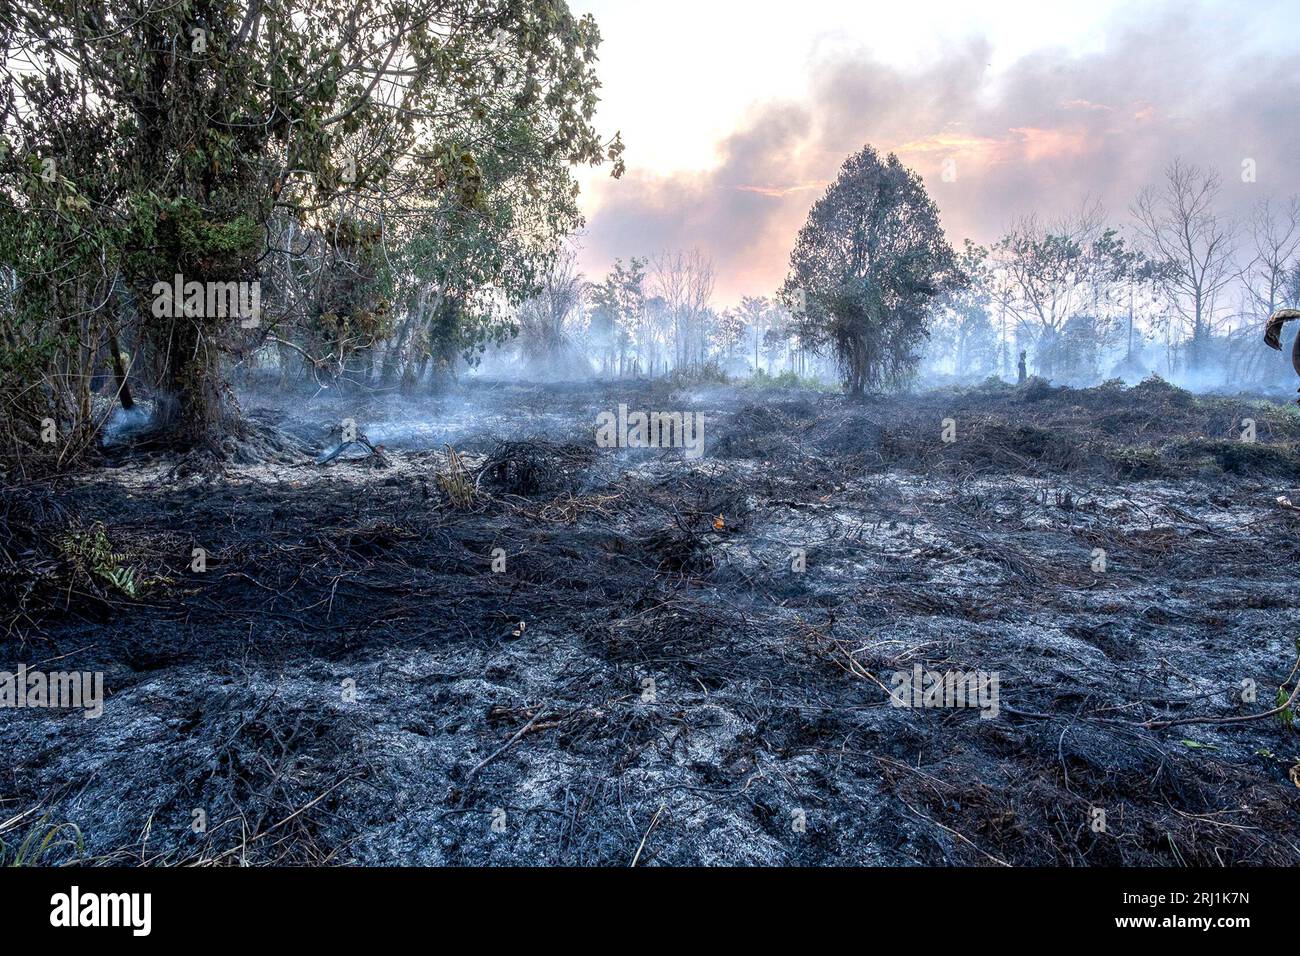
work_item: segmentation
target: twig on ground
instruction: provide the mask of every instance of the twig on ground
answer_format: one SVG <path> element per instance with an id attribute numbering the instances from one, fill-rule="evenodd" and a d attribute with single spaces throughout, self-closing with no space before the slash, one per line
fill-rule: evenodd
<path id="1" fill-rule="evenodd" d="M 666 806 L 661 804 L 641 840 L 637 850 L 629 866 L 630 869 L 635 867 L 650 835 L 657 823 L 660 816 Z"/>
<path id="2" fill-rule="evenodd" d="M 463 806 L 468 794 L 470 785 L 475 775 L 489 763 L 507 750 L 525 735 L 548 711 L 543 708 L 517 731 L 504 745 L 474 766 L 467 774 L 463 786 L 458 806 Z"/>

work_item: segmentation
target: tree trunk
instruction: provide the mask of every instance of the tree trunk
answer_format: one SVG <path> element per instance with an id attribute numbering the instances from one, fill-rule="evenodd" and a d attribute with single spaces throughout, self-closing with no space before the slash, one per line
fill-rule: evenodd
<path id="1" fill-rule="evenodd" d="M 110 324 L 109 331 L 109 346 L 116 380 L 119 399 L 124 410 L 130 410 L 135 406 L 125 370 L 115 326 Z"/>
<path id="2" fill-rule="evenodd" d="M 158 386 L 155 426 L 168 433 L 183 447 L 205 449 L 221 455 L 224 438 L 242 435 L 237 406 L 222 378 L 220 367 L 220 353 L 215 343 L 190 319 L 173 320 L 168 338 L 157 351 L 163 364 Z"/>

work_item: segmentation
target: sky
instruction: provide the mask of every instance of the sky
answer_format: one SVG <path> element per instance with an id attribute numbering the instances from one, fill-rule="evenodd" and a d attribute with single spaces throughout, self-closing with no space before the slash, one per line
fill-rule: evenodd
<path id="1" fill-rule="evenodd" d="M 1034 211 L 1048 220 L 1096 199 L 1117 225 L 1126 226 L 1133 197 L 1176 157 L 1220 170 L 1225 212 L 1243 216 L 1258 199 L 1300 194 L 1300 49 L 1293 42 L 1300 19 L 1300 0 L 1207 3 L 1059 2 L 914 0 L 892 3 L 742 0 L 569 0 L 574 12 L 593 14 L 601 31 L 599 129 L 623 133 L 628 172 L 615 182 L 605 169 L 580 171 L 587 228 L 579 240 L 581 265 L 589 278 L 601 278 L 614 259 L 696 247 L 715 261 L 718 305 L 728 305 L 744 294 L 771 294 L 781 283 L 796 232 L 845 159 L 866 144 L 896 155 L 923 177 L 954 247 L 967 237 L 988 244 L 1018 217 Z M 1242 181 L 1247 160 L 1255 179 Z"/>

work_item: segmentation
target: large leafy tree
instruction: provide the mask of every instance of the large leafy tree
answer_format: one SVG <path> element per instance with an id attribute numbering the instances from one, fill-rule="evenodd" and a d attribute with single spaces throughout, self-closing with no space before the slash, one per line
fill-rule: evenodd
<path id="1" fill-rule="evenodd" d="M 794 314 L 796 331 L 801 341 L 818 346 L 830 345 L 841 362 L 851 394 L 902 383 L 918 362 L 917 347 L 924 334 L 932 299 L 961 282 L 962 277 L 939 223 L 938 211 L 919 178 L 892 154 L 883 159 L 868 145 L 844 163 L 835 182 L 815 204 L 797 238 L 781 297 Z"/>
<path id="2" fill-rule="evenodd" d="M 517 330 L 511 309 L 544 290 L 565 238 L 583 224 L 567 158 L 556 155 L 523 124 L 503 131 L 502 147 L 486 153 L 469 168 L 464 162 L 439 173 L 439 181 L 455 182 L 469 174 L 471 189 L 446 189 L 408 206 L 402 218 L 404 239 L 399 242 L 396 260 L 402 285 L 410 297 L 425 304 L 401 322 L 396 337 L 419 368 L 433 361 L 435 387 L 459 356 L 472 361 L 492 342 L 500 343 Z"/>
<path id="3" fill-rule="evenodd" d="M 5 154 L 14 160 L 4 186 L 16 214 L 51 200 L 31 185 L 30 164 L 51 162 L 66 196 L 75 197 L 104 228 L 93 261 L 132 297 L 142 346 L 152 364 L 159 424 L 185 443 L 215 448 L 240 425 L 222 378 L 222 354 L 251 335 L 230 315 L 154 317 L 149 308 L 154 284 L 180 274 L 187 282 L 255 281 L 279 254 L 267 237 L 285 235 L 284 218 L 296 220 L 303 232 L 327 237 L 338 221 L 379 223 L 377 259 L 385 259 L 391 233 L 433 236 L 428 258 L 445 257 L 466 229 L 483 231 L 485 171 L 509 166 L 508 181 L 569 202 L 557 219 L 567 221 L 572 199 L 568 165 L 618 159 L 619 142 L 602 143 L 591 123 L 596 103 L 595 50 L 600 38 L 592 20 L 574 18 L 559 0 L 84 0 L 18 0 L 0 15 L 0 31 L 9 61 L 24 67 L 3 73 Z M 100 162 L 89 170 L 75 146 L 92 134 Z M 19 296 L 41 289 L 18 275 Z M 363 296 L 366 310 L 373 313 L 376 296 Z M 33 108 L 57 100 L 62 109 Z"/>

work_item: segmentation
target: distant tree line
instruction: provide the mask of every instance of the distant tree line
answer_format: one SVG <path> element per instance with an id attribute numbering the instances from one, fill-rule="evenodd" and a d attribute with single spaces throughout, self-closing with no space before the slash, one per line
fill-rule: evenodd
<path id="1" fill-rule="evenodd" d="M 968 244 L 962 264 L 970 286 L 941 303 L 934 316 L 927 366 L 965 380 L 995 374 L 1009 378 L 1017 355 L 1024 350 L 1035 373 L 1066 383 L 1087 383 L 1110 377 L 1137 379 L 1156 371 L 1209 385 L 1264 386 L 1292 378 L 1290 368 L 1259 347 L 1264 323 L 1276 309 L 1300 303 L 1300 199 L 1259 201 L 1244 221 L 1233 221 L 1220 210 L 1222 184 L 1218 173 L 1176 160 L 1167 167 L 1161 182 L 1140 192 L 1125 223 L 1109 223 L 1099 203 L 1087 202 L 1075 213 L 1046 223 L 1034 215 L 1019 220 L 989 249 Z"/>
<path id="2" fill-rule="evenodd" d="M 1074 212 L 1050 220 L 1031 214 L 1012 222 L 1005 235 L 987 247 L 967 241 L 955 252 L 944 238 L 935 207 L 918 175 L 868 146 L 847 160 L 796 238 L 787 279 L 775 297 L 749 296 L 723 310 L 712 304 L 713 268 L 698 251 L 619 261 L 600 284 L 580 283 L 586 294 L 574 296 L 567 324 L 570 348 L 586 354 L 597 374 L 657 376 L 703 369 L 742 375 L 838 371 L 849 392 L 896 387 L 926 376 L 973 382 L 993 375 L 1014 379 L 1022 354 L 1029 373 L 1075 385 L 1118 376 L 1134 382 L 1156 371 L 1206 384 L 1265 386 L 1291 379 L 1290 367 L 1259 346 L 1263 325 L 1273 310 L 1300 304 L 1300 199 L 1259 201 L 1245 222 L 1233 222 L 1220 211 L 1221 181 L 1215 172 L 1174 160 L 1159 182 L 1136 196 L 1125 222 L 1111 222 L 1098 202 L 1085 200 Z"/>

